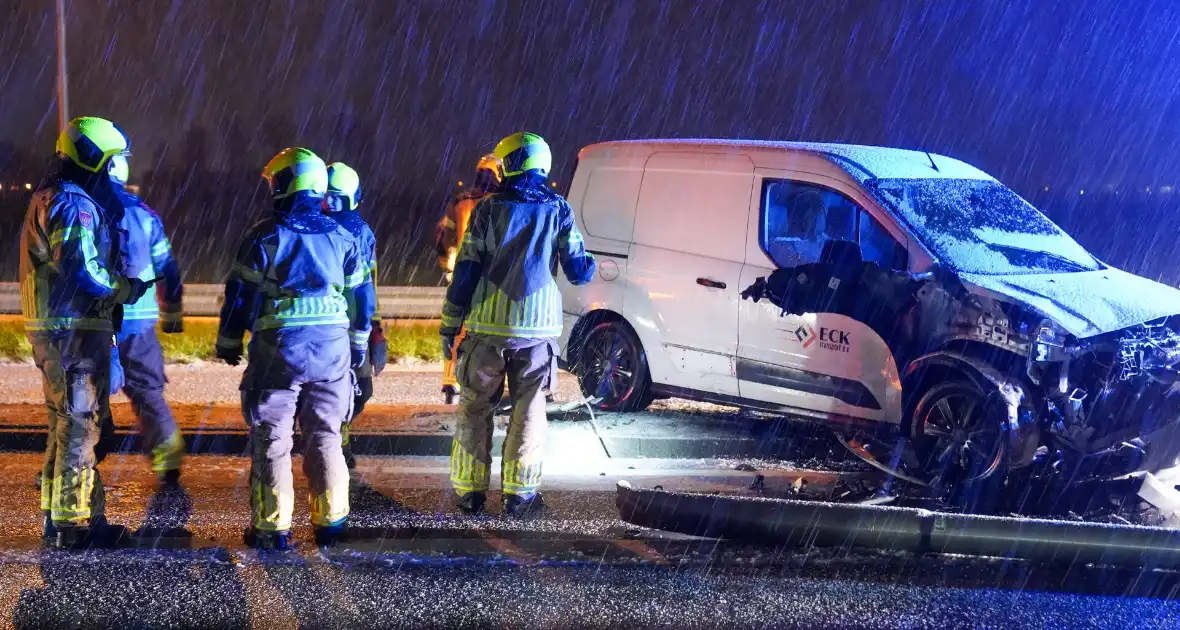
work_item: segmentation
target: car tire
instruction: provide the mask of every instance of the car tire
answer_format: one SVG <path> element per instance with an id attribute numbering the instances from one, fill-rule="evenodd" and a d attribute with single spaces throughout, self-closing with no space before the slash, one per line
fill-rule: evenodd
<path id="1" fill-rule="evenodd" d="M 651 381 L 646 354 L 640 341 L 635 333 L 625 322 L 616 320 L 598 323 L 587 332 L 579 352 L 576 372 L 583 396 L 602 398 L 594 407 L 605 411 L 626 412 L 642 411 L 652 402 Z"/>
<path id="2" fill-rule="evenodd" d="M 923 474 L 935 488 L 942 488 L 944 502 L 966 509 L 987 511 L 987 507 L 996 501 L 1008 469 L 1007 445 L 1003 428 L 1004 412 L 1003 403 L 996 392 L 989 392 L 968 379 L 951 379 L 934 384 L 920 393 L 912 408 L 910 423 L 915 449 Z"/>

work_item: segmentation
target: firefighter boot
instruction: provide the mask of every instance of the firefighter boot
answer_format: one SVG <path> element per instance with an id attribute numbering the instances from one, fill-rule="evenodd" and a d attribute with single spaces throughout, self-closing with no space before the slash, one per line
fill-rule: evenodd
<path id="1" fill-rule="evenodd" d="M 293 547 L 293 543 L 291 535 L 289 531 L 266 531 L 250 528 L 245 531 L 243 540 L 246 545 L 254 549 L 262 551 L 285 551 Z"/>
<path id="2" fill-rule="evenodd" d="M 468 514 L 476 514 L 482 511 L 486 500 L 486 494 L 482 492 L 470 492 L 460 495 L 456 493 L 456 505 L 459 509 Z"/>
<path id="3" fill-rule="evenodd" d="M 504 513 L 510 516 L 523 516 L 536 511 L 545 506 L 540 492 L 536 492 L 528 497 L 515 494 L 506 494 L 503 499 L 503 509 Z"/>

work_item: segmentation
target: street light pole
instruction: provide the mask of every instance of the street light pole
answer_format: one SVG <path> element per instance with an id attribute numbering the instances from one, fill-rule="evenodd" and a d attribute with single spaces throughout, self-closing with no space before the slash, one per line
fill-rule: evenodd
<path id="1" fill-rule="evenodd" d="M 69 119 L 68 114 L 68 94 L 66 50 L 65 4 L 65 0 L 56 0 L 57 63 L 57 105 L 59 124 L 59 130 L 64 130 Z"/>

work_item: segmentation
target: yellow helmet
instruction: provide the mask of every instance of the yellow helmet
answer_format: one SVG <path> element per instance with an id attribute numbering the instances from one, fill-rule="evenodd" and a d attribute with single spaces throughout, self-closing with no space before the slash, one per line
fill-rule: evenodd
<path id="1" fill-rule="evenodd" d="M 288 197 L 298 192 L 305 191 L 321 197 L 327 189 L 328 179 L 327 169 L 324 162 L 311 151 L 305 148 L 286 148 L 269 161 L 262 171 L 262 176 L 269 184 L 273 198 L 277 200 Z"/>
<path id="2" fill-rule="evenodd" d="M 129 178 L 129 164 L 126 156 L 121 154 L 111 156 L 110 161 L 109 174 L 111 179 L 125 186 Z"/>
<path id="3" fill-rule="evenodd" d="M 477 165 L 476 171 L 486 171 L 492 174 L 494 181 L 498 183 L 502 180 L 503 174 L 503 164 L 500 158 L 495 155 L 490 153 L 481 157 Z"/>
<path id="4" fill-rule="evenodd" d="M 110 121 L 96 117 L 81 117 L 70 121 L 58 136 L 56 147 L 57 154 L 70 160 L 87 171 L 98 173 L 107 166 L 108 161 L 112 155 L 130 155 L 130 142 L 124 132 Z"/>
<path id="5" fill-rule="evenodd" d="M 355 170 L 341 162 L 336 162 L 327 166 L 328 177 L 327 194 L 340 196 L 348 200 L 348 210 L 355 210 L 361 201 L 362 193 L 359 176 Z"/>
<path id="6" fill-rule="evenodd" d="M 525 132 L 518 132 L 503 139 L 494 148 L 493 155 L 499 159 L 503 166 L 503 177 L 512 177 L 530 171 L 534 171 L 546 178 L 551 167 L 552 157 L 549 147 L 542 137 L 536 134 Z"/>

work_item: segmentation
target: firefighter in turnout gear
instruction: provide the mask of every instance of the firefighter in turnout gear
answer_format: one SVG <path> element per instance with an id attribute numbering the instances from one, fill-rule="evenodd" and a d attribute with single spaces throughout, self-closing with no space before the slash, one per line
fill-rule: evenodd
<path id="1" fill-rule="evenodd" d="M 545 396 L 556 374 L 557 341 L 563 326 L 561 296 L 553 274 L 558 261 L 569 282 L 580 286 L 592 280 L 596 267 L 594 257 L 586 252 L 569 203 L 545 186 L 552 159 L 549 148 L 539 135 L 519 132 L 500 141 L 494 150 L 503 165 L 504 184 L 500 192 L 484 197 L 473 210 L 442 311 L 441 342 L 444 356 L 451 356 L 455 336 L 465 329 L 457 370 L 461 389 L 461 408 L 452 447 L 450 475 L 460 509 L 471 512 L 482 510 L 489 487 L 494 412 L 506 377 L 513 406 L 502 458 L 503 509 L 509 514 L 520 514 L 539 504 L 543 445 L 547 427 Z"/>
<path id="2" fill-rule="evenodd" d="M 444 273 L 447 283 L 451 282 L 462 239 L 467 230 L 471 214 L 480 200 L 498 189 L 502 181 L 502 163 L 495 154 L 487 154 L 479 160 L 473 185 L 457 194 L 448 205 L 444 216 L 436 226 L 435 245 L 439 264 Z M 446 404 L 453 404 L 458 397 L 459 387 L 455 372 L 455 357 L 463 338 L 463 332 L 455 337 L 455 345 L 449 354 L 451 358 L 444 358 L 442 388 Z"/>
<path id="3" fill-rule="evenodd" d="M 105 527 L 103 486 L 97 470 L 97 447 L 103 422 L 109 418 L 111 346 L 123 304 L 136 304 L 147 291 L 151 283 L 120 273 L 121 246 L 118 227 L 123 209 L 110 178 L 111 157 L 130 153 L 127 136 L 111 122 L 94 116 L 71 120 L 57 140 L 58 170 L 35 191 L 22 228 L 20 254 L 22 312 L 35 363 L 42 374 L 48 414 L 48 437 L 42 474 L 41 507 L 45 514 L 45 536 L 61 547 L 85 546 L 96 540 Z"/>
<path id="4" fill-rule="evenodd" d="M 160 218 L 137 196 L 126 190 L 128 164 L 125 156 L 112 156 L 111 176 L 124 208 L 124 215 L 120 224 L 126 239 L 124 269 L 126 274 L 147 282 L 159 279 L 163 285 L 163 295 L 157 295 L 159 288 L 154 285 L 136 302 L 124 307 L 123 324 L 116 336 L 118 342 L 116 360 L 120 362 L 123 376 L 122 388 L 130 400 L 139 422 L 139 429 L 154 472 L 161 481 L 174 485 L 179 478 L 184 446 L 183 439 L 164 397 L 165 375 L 162 349 L 156 335 L 157 320 L 162 320 L 161 329 L 166 334 L 183 332 L 181 276 Z"/>
<path id="5" fill-rule="evenodd" d="M 244 536 L 248 546 L 284 550 L 290 543 L 294 495 L 291 459 L 295 421 L 306 439 L 303 468 L 309 482 L 309 511 L 318 544 L 328 544 L 342 536 L 349 511 L 349 476 L 341 444 L 341 424 L 351 416 L 354 396 L 353 370 L 365 364 L 376 297 L 363 248 L 349 232 L 321 211 L 329 177 L 324 162 L 307 148 L 289 148 L 276 155 L 262 171 L 273 198 L 274 214 L 249 229 L 227 279 L 215 356 L 234 366 L 240 362 L 244 332 L 252 330 L 247 367 L 241 383 L 243 413 L 250 430 L 252 461 L 250 479 L 252 524 Z"/>
<path id="6" fill-rule="evenodd" d="M 364 261 L 375 287 L 377 275 L 375 234 L 357 211 L 362 198 L 362 190 L 359 177 L 355 170 L 340 161 L 328 166 L 328 186 L 324 201 L 324 209 L 333 219 L 352 234 L 360 245 Z M 343 448 L 348 469 L 355 468 L 355 457 L 351 449 L 350 438 L 352 421 L 362 413 L 367 401 L 373 396 L 373 377 L 382 373 L 387 361 L 387 348 L 380 317 L 379 304 L 376 304 L 371 324 L 368 359 L 361 367 L 354 370 L 357 384 L 357 389 L 351 418 L 346 418 L 341 430 Z"/>

